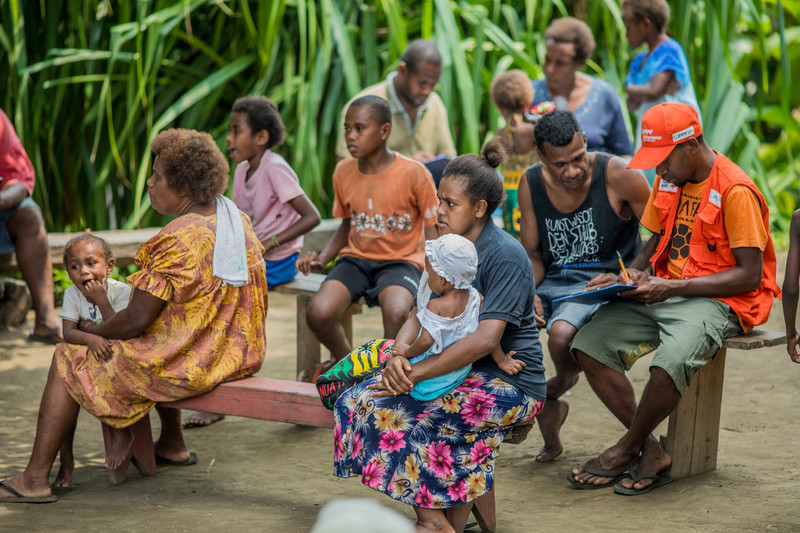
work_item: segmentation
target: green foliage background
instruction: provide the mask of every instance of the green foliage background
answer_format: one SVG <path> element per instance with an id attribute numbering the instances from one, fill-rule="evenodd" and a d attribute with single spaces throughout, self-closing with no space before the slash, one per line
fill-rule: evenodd
<path id="1" fill-rule="evenodd" d="M 288 139 L 279 150 L 295 168 L 307 193 L 325 215 L 330 212 L 330 177 L 335 161 L 336 120 L 345 101 L 363 87 L 381 80 L 396 65 L 407 43 L 418 36 L 435 40 L 446 61 L 438 90 L 446 104 L 458 151 L 475 153 L 500 122 L 487 91 L 493 75 L 509 68 L 522 68 L 533 78 L 540 77 L 544 54 L 543 31 L 555 16 L 574 15 L 587 20 L 599 44 L 586 72 L 606 79 L 623 94 L 623 80 L 634 51 L 627 46 L 617 0 L 520 0 L 512 3 L 495 0 L 317 0 L 224 1 L 220 0 L 0 0 L 0 79 L 7 80 L 0 94 L 0 106 L 10 115 L 37 171 L 37 187 L 33 197 L 43 207 L 48 229 L 59 231 L 125 228 L 162 224 L 161 216 L 149 209 L 145 186 L 150 170 L 149 141 L 164 128 L 181 127 L 210 131 L 223 149 L 229 110 L 236 97 L 252 93 L 269 95 L 278 105 L 287 126 Z M 702 110 L 707 141 L 740 164 L 757 181 L 772 207 L 774 230 L 784 233 L 800 192 L 800 92 L 791 86 L 800 71 L 800 0 L 721 0 L 710 2 L 673 0 L 670 32 L 686 50 Z"/>

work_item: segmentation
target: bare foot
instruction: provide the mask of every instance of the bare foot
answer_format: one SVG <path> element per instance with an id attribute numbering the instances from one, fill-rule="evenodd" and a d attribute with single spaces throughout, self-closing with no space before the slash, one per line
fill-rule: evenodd
<path id="1" fill-rule="evenodd" d="M 202 427 L 207 426 L 224 419 L 224 415 L 199 411 L 195 411 L 185 419 L 182 424 L 182 427 L 187 429 L 189 428 Z"/>
<path id="2" fill-rule="evenodd" d="M 111 432 L 109 448 L 106 458 L 105 465 L 109 470 L 116 470 L 120 468 L 129 456 L 134 438 L 134 434 L 130 428 L 111 428 Z"/>
<path id="3" fill-rule="evenodd" d="M 58 473 L 52 486 L 55 489 L 66 489 L 71 487 L 74 468 L 74 460 L 66 460 L 62 457 L 60 461 L 60 467 Z"/>
<path id="4" fill-rule="evenodd" d="M 415 524 L 415 531 L 418 533 L 455 533 L 455 529 L 448 521 L 444 512 L 436 509 L 428 509 L 413 507 L 417 517 L 417 521 Z"/>
<path id="5" fill-rule="evenodd" d="M 552 400 L 548 399 L 543 408 L 536 418 L 544 439 L 544 445 L 539 451 L 535 458 L 536 462 L 550 462 L 563 453 L 563 447 L 560 440 L 560 430 L 566 419 L 569 411 L 569 407 L 568 403 L 562 400 Z"/>

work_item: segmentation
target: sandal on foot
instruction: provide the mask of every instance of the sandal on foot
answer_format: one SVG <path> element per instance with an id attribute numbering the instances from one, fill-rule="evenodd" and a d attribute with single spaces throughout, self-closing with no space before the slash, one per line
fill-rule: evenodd
<path id="1" fill-rule="evenodd" d="M 614 487 L 614 493 L 628 496 L 639 495 L 647 493 L 654 489 L 671 483 L 674 479 L 668 474 L 671 465 L 656 474 L 651 474 L 639 476 L 632 467 L 629 471 L 628 476 L 635 484 L 642 480 L 649 479 L 654 480 L 651 484 L 639 489 L 632 487 L 625 487 L 620 483 L 616 483 Z"/>
<path id="2" fill-rule="evenodd" d="M 49 503 L 56 502 L 59 498 L 54 494 L 47 496 L 25 496 L 16 490 L 7 483 L 7 479 L 3 481 L 0 481 L 0 484 L 3 488 L 14 496 L 13 498 L 0 498 L 0 503 Z"/>
<path id="3" fill-rule="evenodd" d="M 622 478 L 628 476 L 628 470 L 618 473 L 602 471 L 590 468 L 590 464 L 598 458 L 592 458 L 585 463 L 583 469 L 584 472 L 598 477 L 604 477 L 611 478 L 611 480 L 605 483 L 599 484 L 582 483 L 577 480 L 572 472 L 568 473 L 567 479 L 573 487 L 579 490 L 593 490 L 611 487 L 615 487 Z"/>

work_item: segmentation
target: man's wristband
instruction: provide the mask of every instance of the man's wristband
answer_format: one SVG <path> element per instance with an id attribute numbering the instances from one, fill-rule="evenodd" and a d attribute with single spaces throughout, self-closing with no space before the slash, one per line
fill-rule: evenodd
<path id="1" fill-rule="evenodd" d="M 277 238 L 275 234 L 272 234 L 270 238 L 271 241 L 274 248 L 278 248 L 280 245 L 280 243 Z"/>

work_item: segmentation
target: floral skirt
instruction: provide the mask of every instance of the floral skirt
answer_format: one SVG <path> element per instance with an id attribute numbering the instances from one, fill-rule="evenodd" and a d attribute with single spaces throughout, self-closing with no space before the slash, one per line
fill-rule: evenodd
<path id="1" fill-rule="evenodd" d="M 378 378 L 373 378 L 355 386 L 344 393 L 335 404 L 334 453 L 334 474 L 339 477 L 361 476 L 364 484 L 397 500 L 413 506 L 425 508 L 450 508 L 473 500 L 491 490 L 493 483 L 494 463 L 500 444 L 514 424 L 532 418 L 541 410 L 543 403 L 534 399 L 512 385 L 485 372 L 473 369 L 462 384 L 448 394 L 430 401 L 419 401 L 408 395 L 393 397 L 374 397 L 367 387 Z"/>

